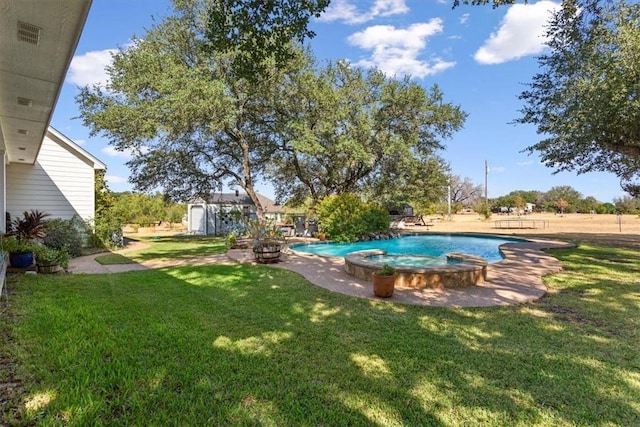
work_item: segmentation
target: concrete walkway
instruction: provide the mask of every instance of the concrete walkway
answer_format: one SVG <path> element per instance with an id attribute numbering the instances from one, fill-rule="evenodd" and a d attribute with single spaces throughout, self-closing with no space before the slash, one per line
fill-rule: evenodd
<path id="1" fill-rule="evenodd" d="M 544 253 L 541 249 L 552 248 L 567 248 L 575 246 L 569 243 L 545 240 L 532 240 L 526 243 L 508 243 L 501 247 L 505 257 L 503 261 L 489 265 L 487 281 L 481 285 L 463 288 L 439 290 L 428 289 L 418 290 L 397 287 L 392 298 L 382 299 L 374 296 L 371 283 L 350 276 L 344 270 L 344 259 L 336 257 L 325 257 L 295 253 L 288 251 L 282 254 L 282 262 L 270 265 L 277 268 L 283 268 L 298 273 L 313 284 L 331 291 L 367 299 L 428 306 L 455 307 L 478 307 L 501 306 L 533 301 L 544 295 L 546 291 L 541 279 L 543 275 L 559 271 L 563 268 L 558 260 Z M 71 259 L 69 270 L 73 273 L 110 273 L 193 264 L 224 263 L 234 262 L 254 264 L 252 251 L 248 250 L 239 250 L 233 249 L 224 254 L 218 254 L 186 260 L 102 266 L 95 261 L 95 255 Z"/>

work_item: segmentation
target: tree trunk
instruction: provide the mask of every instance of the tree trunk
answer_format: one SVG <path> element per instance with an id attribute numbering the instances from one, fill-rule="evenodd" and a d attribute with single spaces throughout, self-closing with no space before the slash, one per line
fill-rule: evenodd
<path id="1" fill-rule="evenodd" d="M 258 220 L 263 221 L 265 220 L 264 210 L 262 206 L 259 198 L 253 186 L 254 185 L 248 185 L 244 187 L 246 191 L 249 196 L 254 204 L 256 209 L 256 214 L 258 218 Z"/>

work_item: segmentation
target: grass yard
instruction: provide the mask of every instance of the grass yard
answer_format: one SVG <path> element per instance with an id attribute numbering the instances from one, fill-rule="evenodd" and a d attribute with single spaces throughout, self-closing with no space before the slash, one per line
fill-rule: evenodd
<path id="1" fill-rule="evenodd" d="M 566 271 L 547 278 L 550 294 L 534 304 L 488 309 L 443 309 L 376 302 L 335 294 L 313 286 L 294 273 L 270 267 L 237 265 L 186 266 L 109 275 L 25 276 L 10 279 L 10 305 L 0 318 L 0 358 L 14 360 L 12 381 L 20 381 L 20 398 L 0 400 L 0 424 L 54 425 L 251 425 L 510 426 L 640 426 L 640 267 L 637 250 L 583 245 L 576 249 L 553 252 L 565 263 Z"/>
<path id="2" fill-rule="evenodd" d="M 103 265 L 124 264 L 139 263 L 152 260 L 161 261 L 172 259 L 189 259 L 213 254 L 226 252 L 227 248 L 225 241 L 222 239 L 213 239 L 208 237 L 180 235 L 178 236 L 164 236 L 144 237 L 135 239 L 147 247 L 141 249 L 128 251 L 117 253 L 110 252 L 96 257 L 96 261 Z"/>

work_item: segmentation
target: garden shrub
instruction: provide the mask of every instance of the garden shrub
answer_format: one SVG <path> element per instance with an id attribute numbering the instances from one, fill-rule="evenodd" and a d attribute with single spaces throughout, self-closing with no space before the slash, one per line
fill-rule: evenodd
<path id="1" fill-rule="evenodd" d="M 122 238 L 122 225 L 120 221 L 114 217 L 105 215 L 105 216 L 98 218 L 93 225 L 93 232 L 90 237 L 89 243 L 94 247 L 99 248 L 117 248 L 122 247 L 124 242 Z"/>
<path id="2" fill-rule="evenodd" d="M 390 219 L 387 212 L 370 204 L 365 203 L 356 196 L 348 193 L 337 195 L 329 196 L 322 200 L 318 208 L 319 218 L 323 232 L 327 233 L 331 240 L 342 242 L 350 242 L 370 233 L 387 231 L 389 228 Z"/>
<path id="3" fill-rule="evenodd" d="M 73 219 L 67 220 L 55 218 L 47 221 L 45 225 L 45 236 L 43 240 L 45 246 L 60 250 L 66 249 L 71 256 L 79 256 L 84 245 L 85 239 L 88 233 L 85 223 L 75 215 Z"/>

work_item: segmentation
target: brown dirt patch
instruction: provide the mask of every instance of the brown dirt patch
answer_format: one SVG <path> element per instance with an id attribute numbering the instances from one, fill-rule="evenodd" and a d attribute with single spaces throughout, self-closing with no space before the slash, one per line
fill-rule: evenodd
<path id="1" fill-rule="evenodd" d="M 636 248 L 640 248 L 640 215 L 606 215 L 566 214 L 562 216 L 553 214 L 534 214 L 520 217 L 494 214 L 489 220 L 482 220 L 476 213 L 467 215 L 453 215 L 451 219 L 439 217 L 432 217 L 434 225 L 428 228 L 429 231 L 440 232 L 486 233 L 526 237 L 537 237 L 555 239 L 580 243 L 589 243 Z M 538 228 L 513 228 L 505 229 L 496 227 L 496 220 L 515 219 L 526 219 L 545 220 L 547 225 L 544 229 L 540 221 L 536 224 Z M 426 227 L 416 227 L 406 228 L 411 231 L 426 231 Z"/>

